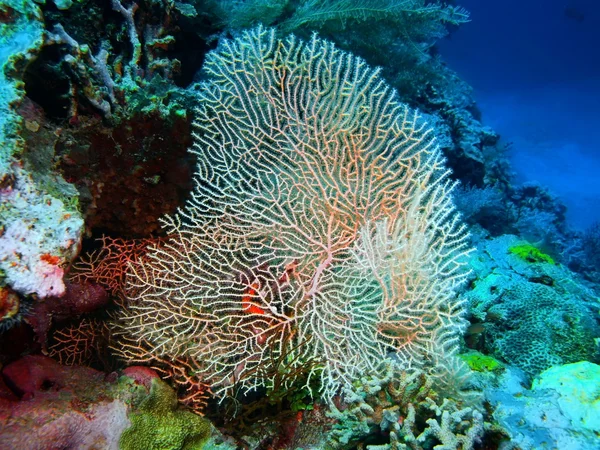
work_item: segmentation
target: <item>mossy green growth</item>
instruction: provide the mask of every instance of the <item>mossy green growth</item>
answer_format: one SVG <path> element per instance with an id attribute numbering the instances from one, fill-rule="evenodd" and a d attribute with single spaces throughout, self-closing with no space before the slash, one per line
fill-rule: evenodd
<path id="1" fill-rule="evenodd" d="M 468 353 L 459 355 L 462 360 L 473 370 L 479 372 L 496 372 L 504 369 L 503 364 L 494 358 L 483 354 L 478 352 L 470 352 Z"/>
<path id="2" fill-rule="evenodd" d="M 135 411 L 129 415 L 132 425 L 122 433 L 119 445 L 121 450 L 201 450 L 211 434 L 211 425 L 209 421 L 186 410 L 178 408 L 176 393 L 164 382 L 158 379 L 153 379 L 149 395 L 143 400 Z"/>
<path id="3" fill-rule="evenodd" d="M 523 260 L 527 262 L 534 263 L 545 263 L 556 264 L 552 257 L 542 252 L 542 251 L 530 244 L 520 244 L 509 248 L 509 252 L 513 254 Z"/>

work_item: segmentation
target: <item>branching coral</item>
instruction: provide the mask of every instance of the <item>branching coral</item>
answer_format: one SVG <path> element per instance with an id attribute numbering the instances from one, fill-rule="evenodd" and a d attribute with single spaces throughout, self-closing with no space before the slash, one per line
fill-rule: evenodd
<path id="1" fill-rule="evenodd" d="M 185 210 L 163 220 L 170 240 L 151 248 L 143 259 L 133 263 L 127 291 L 127 306 L 114 326 L 122 341 L 114 347 L 125 359 L 138 362 L 155 358 L 193 361 L 196 373 L 210 384 L 215 395 L 226 395 L 237 382 L 244 392 L 270 383 L 268 362 L 292 348 L 292 365 L 313 360 L 326 399 L 365 373 L 381 373 L 391 351 L 398 366 L 421 367 L 440 375 L 453 365 L 458 335 L 463 326 L 463 301 L 456 299 L 455 290 L 465 279 L 466 234 L 454 210 L 450 194 L 453 188 L 432 131 L 417 113 L 398 101 L 396 93 L 363 61 L 316 37 L 306 44 L 295 39 L 277 40 L 274 31 L 258 28 L 235 40 L 222 42 L 220 49 L 207 57 L 205 71 L 209 79 L 201 88 L 193 152 L 199 157 L 195 191 Z"/>
<path id="2" fill-rule="evenodd" d="M 78 32 L 76 27 L 64 27 L 59 23 L 55 25 L 46 36 L 46 46 L 62 46 L 58 51 L 63 55 L 61 61 L 53 70 L 69 85 L 70 97 L 69 113 L 71 122 L 77 123 L 80 106 L 78 102 L 83 99 L 106 118 L 118 121 L 129 116 L 137 109 L 144 109 L 148 112 L 157 111 L 167 117 L 171 112 L 170 107 L 181 112 L 174 101 L 169 105 L 151 105 L 152 94 L 168 96 L 178 90 L 170 83 L 160 83 L 164 80 L 171 79 L 180 69 L 180 61 L 165 56 L 166 51 L 174 44 L 175 39 L 171 34 L 172 13 L 177 9 L 172 2 L 163 2 L 161 10 L 163 15 L 154 21 L 149 18 L 151 14 L 138 13 L 139 4 L 131 1 L 126 7 L 121 0 L 110 0 L 111 10 L 121 16 L 122 25 L 108 26 L 108 32 L 102 35 L 99 45 L 85 42 L 78 42 L 69 32 Z M 122 49 L 114 48 L 111 32 L 117 32 L 116 40 L 121 41 L 127 40 L 129 45 L 124 45 Z"/>
<path id="3" fill-rule="evenodd" d="M 101 248 L 87 255 L 74 265 L 70 278 L 74 281 L 80 283 L 91 282 L 99 284 L 115 297 L 121 297 L 126 283 L 126 278 L 130 263 L 135 262 L 145 254 L 149 245 L 161 241 L 157 239 L 139 239 L 127 240 L 119 238 L 114 239 L 106 236 L 99 239 L 101 243 Z"/>
<path id="4" fill-rule="evenodd" d="M 433 440 L 441 443 L 433 448 L 437 450 L 468 450 L 473 449 L 474 445 L 479 442 L 484 430 L 483 416 L 480 412 L 469 407 L 460 409 L 455 402 L 445 399 L 439 406 L 430 400 L 430 409 L 435 412 L 435 418 L 429 418 L 426 422 L 428 427 L 417 436 L 413 432 L 417 425 L 417 420 L 414 405 L 409 405 L 409 411 L 402 427 L 405 441 L 408 445 L 399 444 L 397 448 L 419 450 L 430 447 L 427 442 Z"/>
<path id="5" fill-rule="evenodd" d="M 57 330 L 53 335 L 53 345 L 49 347 L 49 355 L 57 360 L 64 365 L 89 365 L 103 354 L 107 344 L 106 328 L 102 322 L 96 319 L 89 319 L 85 318 L 75 325 L 70 325 Z"/>
<path id="6" fill-rule="evenodd" d="M 460 400 L 441 397 L 439 392 L 432 388 L 435 380 L 421 371 L 399 373 L 397 368 L 390 365 L 384 377 L 363 378 L 350 390 L 346 390 L 345 401 L 341 408 L 333 407 L 329 415 L 337 421 L 329 433 L 328 440 L 329 448 L 350 448 L 371 436 L 376 432 L 389 434 L 389 444 L 367 446 L 373 450 L 419 450 L 435 448 L 441 450 L 472 449 L 474 444 L 479 441 L 484 432 L 484 424 L 483 415 L 476 409 L 462 404 Z M 476 393 L 472 391 L 474 401 Z"/>

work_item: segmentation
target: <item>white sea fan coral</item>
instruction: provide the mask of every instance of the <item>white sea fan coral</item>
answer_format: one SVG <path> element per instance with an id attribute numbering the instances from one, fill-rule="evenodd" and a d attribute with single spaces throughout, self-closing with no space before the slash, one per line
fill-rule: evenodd
<path id="1" fill-rule="evenodd" d="M 234 40 L 223 41 L 218 50 L 208 55 L 204 70 L 209 79 L 201 87 L 192 152 L 198 156 L 195 190 L 185 209 L 163 221 L 171 240 L 156 246 L 133 266 L 129 281 L 127 305 L 116 322 L 120 355 L 133 362 L 182 358 L 191 361 L 216 395 L 227 394 L 234 382 L 247 391 L 269 383 L 274 363 L 282 354 L 291 368 L 310 362 L 311 374 L 320 376 L 323 395 L 329 398 L 364 374 L 384 372 L 388 357 L 404 368 L 419 367 L 436 371 L 454 364 L 457 337 L 463 326 L 463 302 L 455 298 L 455 290 L 466 277 L 464 255 L 469 251 L 464 227 L 460 225 L 450 197 L 453 187 L 432 131 L 417 113 L 398 101 L 397 94 L 362 60 L 315 36 L 306 44 L 292 37 L 279 41 L 272 30 L 257 28 Z"/>

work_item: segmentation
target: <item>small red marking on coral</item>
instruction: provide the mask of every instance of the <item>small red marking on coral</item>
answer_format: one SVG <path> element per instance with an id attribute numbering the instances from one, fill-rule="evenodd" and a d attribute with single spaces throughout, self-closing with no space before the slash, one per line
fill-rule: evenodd
<path id="1" fill-rule="evenodd" d="M 57 256 L 52 255 L 45 253 L 47 254 L 42 254 L 40 257 L 41 260 L 46 262 L 52 265 L 58 265 L 60 262 L 60 258 Z"/>
<path id="2" fill-rule="evenodd" d="M 259 283 L 255 282 L 248 287 L 245 292 L 242 298 L 242 308 L 244 312 L 251 314 L 259 314 L 264 315 L 265 311 L 253 302 L 252 301 L 257 292 L 256 290 L 259 288 Z"/>

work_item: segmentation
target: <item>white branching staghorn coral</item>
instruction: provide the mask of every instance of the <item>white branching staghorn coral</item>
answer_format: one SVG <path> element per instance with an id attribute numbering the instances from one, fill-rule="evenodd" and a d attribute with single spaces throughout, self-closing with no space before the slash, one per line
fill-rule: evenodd
<path id="1" fill-rule="evenodd" d="M 384 372 L 388 357 L 407 370 L 419 367 L 436 373 L 451 368 L 462 323 L 463 304 L 454 294 L 466 275 L 463 256 L 468 252 L 467 238 L 450 199 L 453 187 L 432 131 L 417 113 L 398 101 L 397 93 L 361 60 L 316 37 L 306 44 L 292 37 L 279 41 L 272 30 L 257 28 L 234 40 L 225 41 L 207 57 L 204 69 L 208 79 L 202 86 L 196 121 L 195 143 L 191 151 L 199 157 L 194 193 L 186 208 L 163 220 L 170 238 L 133 265 L 128 288 L 128 305 L 117 322 L 120 355 L 133 362 L 182 358 L 191 362 L 216 395 L 225 395 L 235 383 L 246 391 L 269 383 L 273 363 L 285 354 L 285 363 L 293 367 L 310 361 L 312 374 L 320 376 L 323 396 L 330 397 L 364 374 Z"/>

